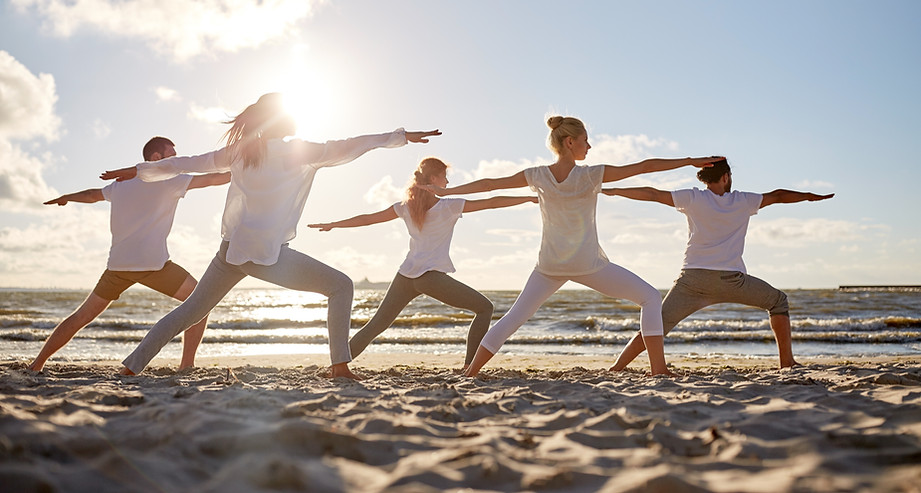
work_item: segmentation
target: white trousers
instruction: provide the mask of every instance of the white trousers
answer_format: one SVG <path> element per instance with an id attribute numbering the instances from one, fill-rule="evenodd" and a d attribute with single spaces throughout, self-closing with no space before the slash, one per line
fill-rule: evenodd
<path id="1" fill-rule="evenodd" d="M 562 277 L 558 276 L 550 276 L 533 271 L 524 288 L 510 309 L 487 333 L 480 344 L 495 355 L 508 338 L 535 313 L 540 306 L 568 280 L 581 284 L 609 297 L 629 300 L 641 306 L 640 325 L 643 336 L 663 336 L 662 307 L 662 297 L 659 291 L 630 271 L 612 262 L 598 271 L 588 275 Z"/>

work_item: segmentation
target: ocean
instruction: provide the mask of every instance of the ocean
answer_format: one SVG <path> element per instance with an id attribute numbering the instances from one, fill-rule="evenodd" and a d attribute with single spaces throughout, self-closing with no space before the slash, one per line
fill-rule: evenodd
<path id="1" fill-rule="evenodd" d="M 834 356 L 857 359 L 862 356 L 921 355 L 921 289 L 850 289 L 789 290 L 795 356 Z M 275 289 L 234 289 L 212 313 L 198 356 L 297 354 L 328 354 L 325 324 L 326 300 L 322 295 Z M 639 327 L 639 308 L 627 301 L 611 299 L 588 290 L 562 290 L 551 297 L 530 321 L 511 337 L 501 351 L 509 354 L 610 355 L 612 360 Z M 756 357 L 777 355 L 766 312 L 738 305 L 722 304 L 703 309 L 682 322 L 666 339 L 666 353 L 676 355 Z M 119 360 L 131 352 L 152 325 L 177 302 L 142 287 L 132 287 L 48 362 Z M 0 289 L 0 361 L 31 361 L 57 323 L 78 307 L 89 292 L 82 290 Z M 473 315 L 422 296 L 409 305 L 393 325 L 366 350 L 372 352 L 458 354 L 462 360 L 467 327 Z M 385 293 L 383 289 L 357 289 L 353 306 L 352 325 L 353 333 L 369 319 Z M 484 291 L 496 306 L 494 321 L 515 301 L 518 291 Z M 164 357 L 179 358 L 181 347 L 178 337 L 161 352 Z"/>

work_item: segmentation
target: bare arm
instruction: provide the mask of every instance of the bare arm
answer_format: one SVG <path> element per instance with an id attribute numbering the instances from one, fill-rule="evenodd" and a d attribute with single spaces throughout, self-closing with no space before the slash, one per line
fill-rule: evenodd
<path id="1" fill-rule="evenodd" d="M 321 231 L 329 231 L 335 228 L 360 227 L 384 222 L 392 220 L 398 217 L 393 206 L 375 213 L 359 215 L 346 219 L 329 223 L 322 223 L 308 224 L 308 227 L 318 229 Z"/>
<path id="2" fill-rule="evenodd" d="M 699 168 L 711 166 L 713 162 L 721 160 L 726 158 L 719 156 L 714 156 L 710 157 L 670 159 L 660 158 L 651 158 L 637 163 L 621 166 L 605 165 L 603 181 L 608 182 L 620 180 L 640 174 L 671 170 L 686 166 L 694 166 Z"/>
<path id="3" fill-rule="evenodd" d="M 432 185 L 424 185 L 419 187 L 429 191 L 439 196 L 450 195 L 475 193 L 502 189 L 506 189 L 523 187 L 528 185 L 523 171 L 510 176 L 499 178 L 489 178 L 477 180 L 472 182 L 454 187 L 443 188 Z"/>
<path id="4" fill-rule="evenodd" d="M 818 201 L 832 198 L 835 194 L 820 195 L 809 192 L 801 192 L 783 189 L 778 189 L 771 192 L 764 194 L 761 203 L 760 208 L 777 203 L 794 203 L 804 201 Z"/>
<path id="5" fill-rule="evenodd" d="M 674 203 L 672 195 L 670 191 L 664 191 L 650 187 L 638 187 L 636 188 L 619 188 L 603 189 L 602 193 L 611 196 L 619 196 L 635 200 L 658 202 L 669 206 L 674 207 Z"/>
<path id="6" fill-rule="evenodd" d="M 500 196 L 486 199 L 476 200 L 469 200 L 465 202 L 463 212 L 473 212 L 482 210 L 502 208 L 508 207 L 530 202 L 533 203 L 538 203 L 538 198 L 535 196 Z"/>
<path id="7" fill-rule="evenodd" d="M 194 176 L 188 185 L 187 190 L 202 188 L 213 186 L 217 186 L 229 183 L 231 176 L 231 172 L 225 172 L 223 173 L 214 173 Z"/>
<path id="8" fill-rule="evenodd" d="M 94 189 L 89 189 L 78 192 L 63 195 L 57 198 L 44 202 L 44 205 L 55 205 L 63 206 L 70 202 L 93 203 L 105 200 L 101 189 L 96 188 Z"/>

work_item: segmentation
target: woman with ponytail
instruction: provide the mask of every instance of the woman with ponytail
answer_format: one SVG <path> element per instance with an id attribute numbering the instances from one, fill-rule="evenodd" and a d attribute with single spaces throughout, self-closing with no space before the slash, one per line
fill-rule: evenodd
<path id="1" fill-rule="evenodd" d="M 585 159 L 590 146 L 584 124 L 576 118 L 555 116 L 547 120 L 550 131 L 548 145 L 558 158 L 549 166 L 533 167 L 503 178 L 483 179 L 448 189 L 436 184 L 426 187 L 438 195 L 464 194 L 528 186 L 538 194 L 542 220 L 542 238 L 537 264 L 520 295 L 509 310 L 484 336 L 472 362 L 465 372 L 466 376 L 475 376 L 515 331 L 528 320 L 547 299 L 568 281 L 574 281 L 610 297 L 627 299 L 641 306 L 640 324 L 643 340 L 648 350 L 652 374 L 671 374 L 665 362 L 661 308 L 662 296 L 657 290 L 627 269 L 610 262 L 599 244 L 595 216 L 597 198 L 603 183 L 620 180 L 642 173 L 669 170 L 688 165 L 705 167 L 722 158 L 648 159 L 638 163 L 621 166 L 602 165 L 580 166 L 575 163 Z"/>
<path id="2" fill-rule="evenodd" d="M 482 338 L 489 326 L 493 311 L 493 304 L 479 292 L 449 276 L 455 269 L 448 254 L 455 224 L 464 212 L 507 207 L 537 201 L 537 197 L 517 196 L 494 197 L 480 200 L 440 199 L 431 192 L 419 187 L 432 185 L 439 187 L 447 186 L 447 165 L 439 159 L 429 157 L 421 161 L 407 189 L 404 200 L 376 213 L 361 215 L 331 223 L 311 224 L 307 226 L 324 231 L 339 228 L 367 226 L 400 218 L 404 221 L 410 236 L 409 252 L 396 274 L 375 314 L 348 342 L 352 356 L 357 357 L 374 339 L 391 325 L 403 309 L 419 295 L 424 294 L 450 306 L 472 311 L 475 315 L 468 331 L 464 368 L 471 363 Z"/>
<path id="3" fill-rule="evenodd" d="M 345 164 L 373 149 L 383 147 L 399 147 L 409 142 L 426 143 L 431 136 L 441 135 L 439 131 L 407 132 L 402 129 L 383 134 L 363 136 L 320 144 L 297 139 L 283 140 L 295 133 L 294 119 L 286 112 L 280 93 L 268 93 L 228 122 L 231 126 L 225 136 L 227 146 L 214 152 L 192 157 L 175 157 L 104 173 L 101 178 L 123 180 L 139 176 L 145 181 L 159 181 L 187 172 L 209 173 L 230 170 L 231 178 L 222 221 L 222 242 L 217 254 L 188 299 L 155 324 L 137 348 L 124 361 L 123 374 L 136 374 L 143 370 L 160 349 L 174 337 L 200 320 L 243 278 L 251 276 L 291 289 L 321 293 L 328 297 L 328 328 L 332 377 L 358 378 L 347 368 L 351 357 L 347 344 L 353 292 L 352 282 L 345 274 L 287 246 L 293 239 L 316 173 L 320 168 Z"/>

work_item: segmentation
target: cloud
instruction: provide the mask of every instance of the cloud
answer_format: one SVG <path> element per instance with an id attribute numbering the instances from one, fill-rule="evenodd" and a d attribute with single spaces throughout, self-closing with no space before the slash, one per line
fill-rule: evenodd
<path id="1" fill-rule="evenodd" d="M 51 156 L 46 155 L 39 158 L 29 154 L 12 141 L 43 138 L 47 141 L 54 141 L 59 137 L 61 122 L 54 109 L 57 98 L 53 76 L 46 74 L 35 75 L 5 51 L 0 51 L 0 206 L 6 212 L 34 211 L 42 207 L 41 202 L 54 198 L 55 192 L 45 183 L 42 172 Z"/>
<path id="2" fill-rule="evenodd" d="M 824 181 L 802 180 L 794 185 L 797 189 L 810 191 L 815 190 L 828 191 L 834 189 L 834 184 Z"/>
<path id="3" fill-rule="evenodd" d="M 404 189 L 394 186 L 392 177 L 388 175 L 384 177 L 376 183 L 370 187 L 368 191 L 363 195 L 364 200 L 370 204 L 383 208 L 393 204 L 402 200 L 404 195 Z"/>
<path id="4" fill-rule="evenodd" d="M 754 245 L 766 245 L 774 247 L 789 247 L 794 248 L 804 244 L 852 242 L 863 239 L 870 231 L 887 229 L 885 225 L 867 225 L 845 220 L 833 220 L 821 218 L 811 219 L 781 218 L 768 221 L 760 221 L 751 225 L 747 237 L 747 243 Z"/>
<path id="5" fill-rule="evenodd" d="M 231 118 L 231 112 L 223 108 L 215 107 L 206 107 L 193 103 L 192 103 L 187 114 L 188 117 L 194 120 L 199 120 L 208 123 L 223 123 Z"/>
<path id="6" fill-rule="evenodd" d="M 654 139 L 644 135 L 627 135 L 611 136 L 603 134 L 590 138 L 592 148 L 589 152 L 593 162 L 601 162 L 620 165 L 639 161 L 654 156 L 669 156 L 675 154 L 679 147 L 677 143 L 663 138 Z"/>
<path id="7" fill-rule="evenodd" d="M 168 101 L 178 101 L 181 99 L 177 91 L 173 89 L 163 86 L 159 86 L 153 89 L 159 101 L 165 102 Z"/>
<path id="8" fill-rule="evenodd" d="M 297 32 L 298 23 L 310 17 L 320 1 L 296 0 L 12 0 L 13 5 L 23 12 L 33 12 L 43 19 L 43 28 L 55 36 L 68 38 L 80 31 L 98 32 L 105 35 L 141 41 L 158 53 L 182 61 L 201 55 L 237 51 L 289 36 Z"/>
<path id="9" fill-rule="evenodd" d="M 36 76 L 27 68 L 5 51 L 0 50 L 0 139 L 30 139 L 36 137 L 42 137 L 48 141 L 58 140 L 61 120 L 55 113 L 54 106 L 57 101 L 54 78 L 49 74 L 41 74 Z"/>
<path id="10" fill-rule="evenodd" d="M 92 128 L 93 133 L 98 140 L 103 140 L 110 135 L 112 130 L 111 127 L 101 120 L 97 118 L 93 123 Z"/>

